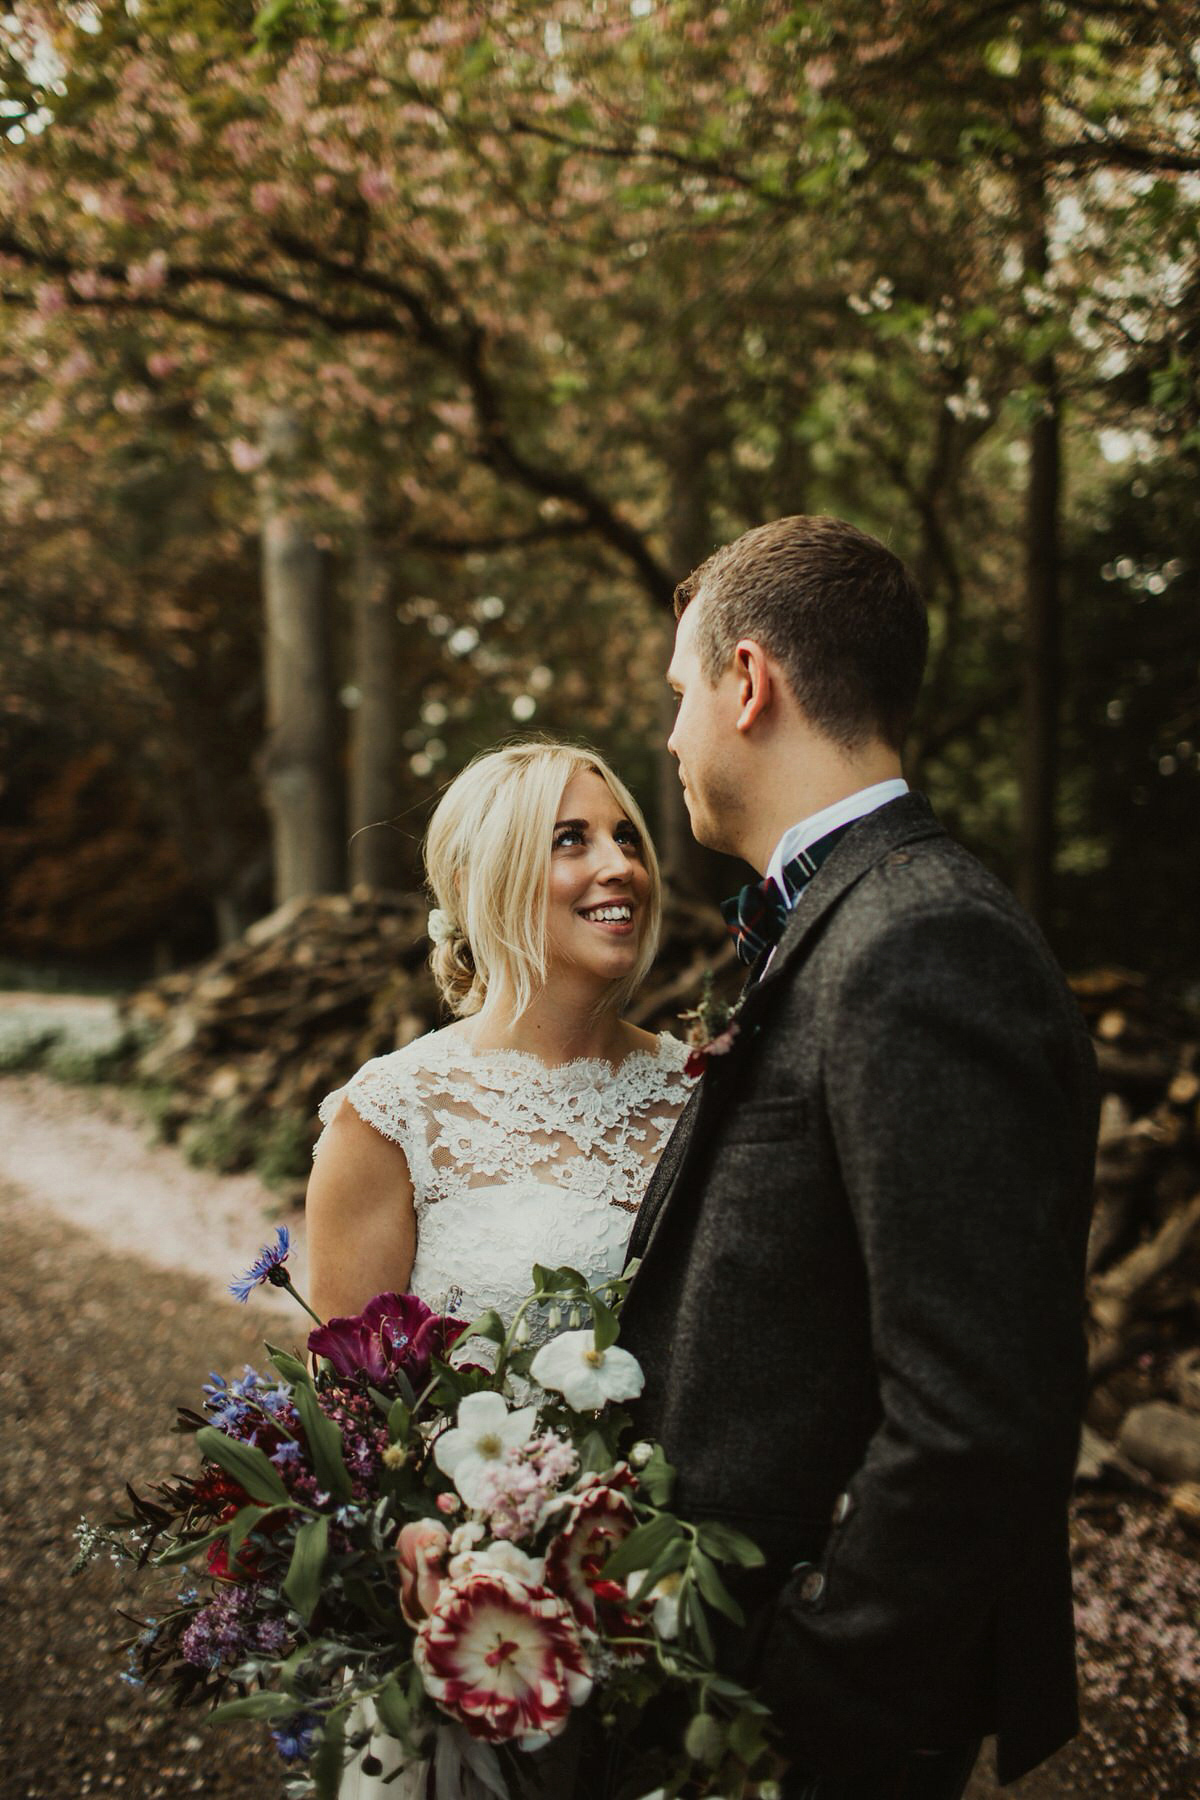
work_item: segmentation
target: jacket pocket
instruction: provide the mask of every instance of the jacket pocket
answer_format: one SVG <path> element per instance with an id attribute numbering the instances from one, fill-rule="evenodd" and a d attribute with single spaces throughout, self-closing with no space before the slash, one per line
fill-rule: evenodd
<path id="1" fill-rule="evenodd" d="M 787 1141 L 804 1135 L 808 1129 L 809 1107 L 805 1100 L 796 1096 L 781 1096 L 758 1100 L 741 1100 L 731 1108 L 720 1129 L 720 1145 L 753 1145 Z"/>

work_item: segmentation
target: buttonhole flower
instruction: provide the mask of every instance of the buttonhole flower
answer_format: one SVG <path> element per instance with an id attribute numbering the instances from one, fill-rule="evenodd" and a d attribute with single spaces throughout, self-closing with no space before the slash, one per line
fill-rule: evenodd
<path id="1" fill-rule="evenodd" d="M 704 1073 L 710 1058 L 726 1055 L 732 1048 L 740 1030 L 736 1022 L 732 1022 L 718 1034 L 693 1048 L 685 1060 L 684 1073 L 690 1078 L 698 1078 Z"/>
<path id="2" fill-rule="evenodd" d="M 502 1396 L 493 1392 L 485 1391 L 466 1396 L 459 1405 L 456 1426 L 440 1435 L 434 1442 L 434 1459 L 438 1467 L 452 1482 L 469 1507 L 478 1507 L 486 1497 L 488 1486 L 483 1479 L 491 1467 L 505 1457 L 506 1453 L 526 1443 L 533 1432 L 537 1414 L 537 1407 L 530 1406 L 510 1412 Z"/>
<path id="3" fill-rule="evenodd" d="M 601 1352 L 595 1348 L 594 1333 L 588 1329 L 563 1333 L 538 1350 L 529 1373 L 544 1389 L 560 1393 L 574 1411 L 598 1411 L 608 1403 L 635 1399 L 642 1392 L 644 1381 L 642 1369 L 632 1354 L 614 1345 Z"/>

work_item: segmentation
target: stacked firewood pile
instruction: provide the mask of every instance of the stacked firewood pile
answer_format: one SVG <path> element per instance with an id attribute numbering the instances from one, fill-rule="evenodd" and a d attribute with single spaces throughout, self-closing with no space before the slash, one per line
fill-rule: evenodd
<path id="1" fill-rule="evenodd" d="M 1151 995 L 1136 977 L 1103 971 L 1075 983 L 1096 1047 L 1103 1093 L 1094 1219 L 1087 1258 L 1091 1388 L 1080 1473 L 1085 1480 L 1162 1484 L 1180 1518 L 1200 1528 L 1200 1022 Z"/>
<path id="2" fill-rule="evenodd" d="M 209 1126 L 214 1164 L 230 1171 L 251 1164 L 256 1146 L 278 1121 L 291 1121 L 298 1150 L 293 1173 L 298 1177 L 316 1132 L 316 1109 L 322 1097 L 347 1079 L 363 1061 L 401 1046 L 443 1021 L 427 963 L 426 902 L 418 895 L 388 895 L 360 888 L 348 895 L 325 896 L 287 904 L 196 968 L 166 977 L 136 993 L 125 1005 L 126 1019 L 145 1040 L 134 1065 L 136 1078 L 161 1092 L 157 1115 L 165 1136 L 199 1144 Z M 670 902 L 659 960 L 632 1016 L 641 1024 L 683 1032 L 677 1016 L 695 1001 L 707 969 L 736 994 L 740 968 L 712 910 L 684 901 Z"/>
<path id="3" fill-rule="evenodd" d="M 1164 1484 L 1181 1514 L 1200 1522 L 1200 1029 L 1195 1018 L 1156 998 L 1132 975 L 1104 972 L 1079 979 L 1075 987 L 1096 1044 L 1103 1090 L 1096 1210 L 1089 1251 L 1088 1308 L 1092 1385 L 1081 1470 L 1085 1480 Z M 292 1161 L 284 1171 L 296 1193 L 315 1133 L 317 1103 L 365 1060 L 408 1042 L 440 1022 L 438 1000 L 426 965 L 425 902 L 417 895 L 385 895 L 361 889 L 286 905 L 195 970 L 167 977 L 131 998 L 128 1016 L 146 1035 L 136 1074 L 161 1092 L 160 1121 L 169 1136 L 196 1141 L 217 1120 L 225 1129 L 209 1133 L 219 1167 L 238 1168 L 255 1161 L 255 1147 L 281 1120 L 290 1124 Z M 735 997 L 743 974 L 711 908 L 675 898 L 668 905 L 660 957 L 631 1016 L 643 1025 L 686 1033 L 679 1016 L 694 1007 L 709 970 L 721 999 Z"/>

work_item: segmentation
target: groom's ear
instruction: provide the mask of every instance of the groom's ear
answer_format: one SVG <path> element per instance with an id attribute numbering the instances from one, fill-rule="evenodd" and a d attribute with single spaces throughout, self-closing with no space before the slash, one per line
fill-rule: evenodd
<path id="1" fill-rule="evenodd" d="M 744 638 L 735 645 L 733 660 L 739 706 L 735 727 L 740 732 L 747 732 L 763 716 L 772 703 L 772 673 L 763 647 L 754 640 Z"/>

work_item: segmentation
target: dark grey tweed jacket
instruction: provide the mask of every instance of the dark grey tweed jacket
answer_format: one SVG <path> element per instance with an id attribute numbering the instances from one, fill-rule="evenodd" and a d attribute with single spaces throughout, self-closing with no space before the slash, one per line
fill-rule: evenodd
<path id="1" fill-rule="evenodd" d="M 678 1467 L 681 1508 L 737 1523 L 768 1552 L 768 1569 L 744 1588 L 756 1622 L 745 1651 L 798 1767 L 838 1775 L 996 1732 L 1000 1781 L 1009 1782 L 1048 1755 L 1077 1729 L 1066 1514 L 1083 1392 L 1082 1283 L 1096 1132 L 1095 1061 L 1076 1006 L 1040 934 L 1004 888 L 942 831 L 922 797 L 908 794 L 855 824 L 801 896 L 769 969 L 745 997 L 734 1049 L 711 1062 L 656 1170 L 629 1251 L 643 1259 L 623 1310 L 622 1339 L 647 1374 L 639 1421 Z"/>

